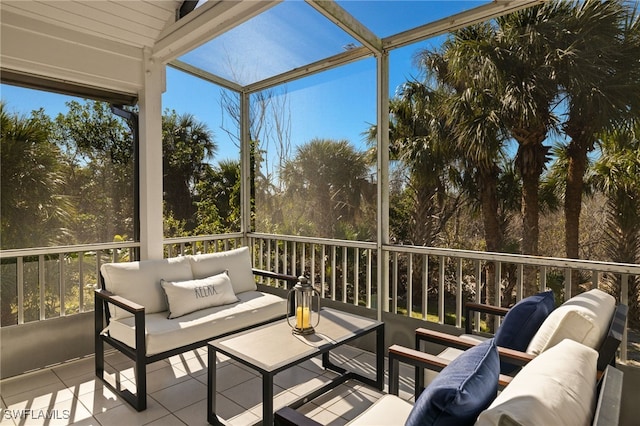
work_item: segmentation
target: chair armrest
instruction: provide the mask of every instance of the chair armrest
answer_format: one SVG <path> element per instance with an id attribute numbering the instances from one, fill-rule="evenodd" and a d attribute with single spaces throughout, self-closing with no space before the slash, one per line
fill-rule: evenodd
<path id="1" fill-rule="evenodd" d="M 464 350 L 471 348 L 479 343 L 463 339 L 458 336 L 448 334 L 422 328 L 418 328 L 416 331 L 416 347 L 419 348 L 418 344 L 422 341 L 425 341 L 459 349 Z M 519 366 L 523 366 L 532 360 L 535 356 L 527 353 L 503 347 L 498 346 L 499 355 L 501 360 Z"/>
<path id="2" fill-rule="evenodd" d="M 507 308 L 485 304 L 470 302 L 465 303 L 465 332 L 468 334 L 472 334 L 472 312 L 476 312 L 490 314 L 492 315 L 505 316 L 509 309 Z"/>
<path id="3" fill-rule="evenodd" d="M 270 271 L 263 270 L 255 268 L 252 268 L 252 273 L 255 275 L 273 279 L 285 281 L 287 284 L 287 289 L 292 288 L 291 284 L 295 285 L 299 278 L 293 275 L 278 273 Z"/>
<path id="4" fill-rule="evenodd" d="M 102 289 L 96 289 L 95 294 L 96 298 L 108 303 L 112 304 L 123 309 L 132 314 L 135 314 L 141 311 L 144 315 L 145 307 L 120 296 L 114 294 L 106 290 Z"/>
<path id="5" fill-rule="evenodd" d="M 607 366 L 599 382 L 599 390 L 596 408 L 593 421 L 593 426 L 601 426 L 618 424 L 621 405 L 623 378 L 623 372 L 611 366 Z"/>
<path id="6" fill-rule="evenodd" d="M 427 369 L 438 372 L 442 371 L 451 361 L 440 357 L 413 349 L 404 347 L 399 345 L 392 345 L 389 349 L 389 355 L 390 363 L 394 360 L 417 367 Z M 498 384 L 502 387 L 506 386 L 514 379 L 510 376 L 500 374 Z M 392 379 L 390 375 L 390 393 L 394 393 L 391 390 L 392 383 L 391 382 Z"/>
<path id="7" fill-rule="evenodd" d="M 322 424 L 315 421 L 311 419 L 291 408 L 286 406 L 274 412 L 274 424 L 277 426 L 322 426 Z"/>

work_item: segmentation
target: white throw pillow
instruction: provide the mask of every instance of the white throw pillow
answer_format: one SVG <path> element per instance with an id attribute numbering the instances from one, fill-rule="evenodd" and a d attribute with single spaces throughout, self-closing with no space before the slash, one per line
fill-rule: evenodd
<path id="1" fill-rule="evenodd" d="M 145 307 L 145 314 L 167 311 L 167 304 L 165 295 L 160 285 L 160 279 L 174 281 L 191 280 L 193 277 L 189 261 L 185 256 L 167 259 L 102 264 L 101 270 L 106 290 Z M 126 311 L 111 305 L 110 310 L 113 319 L 119 319 L 133 316 Z"/>
<path id="2" fill-rule="evenodd" d="M 477 426 L 507 425 L 511 426 L 568 425 L 586 425 L 591 424 L 596 395 L 597 354 L 595 350 L 567 338 L 535 358 L 520 371 L 487 409 L 480 414 L 476 423 Z"/>
<path id="3" fill-rule="evenodd" d="M 207 277 L 227 271 L 235 293 L 240 293 L 248 291 L 255 291 L 257 288 L 252 270 L 252 266 L 249 247 L 242 247 L 237 249 L 209 254 L 204 254 L 189 256 L 194 279 L 199 279 Z"/>
<path id="4" fill-rule="evenodd" d="M 161 280 L 161 285 L 165 291 L 170 311 L 168 317 L 170 319 L 176 318 L 201 309 L 234 303 L 239 301 L 234 292 L 229 277 L 225 272 L 207 278 L 196 280 L 174 282 L 165 280 Z"/>
<path id="5" fill-rule="evenodd" d="M 615 298 L 599 289 L 594 289 L 575 296 L 554 310 L 543 323 L 529 344 L 526 351 L 528 354 L 538 355 L 565 339 L 570 339 L 592 348 L 598 349 L 606 336 L 615 308 Z"/>

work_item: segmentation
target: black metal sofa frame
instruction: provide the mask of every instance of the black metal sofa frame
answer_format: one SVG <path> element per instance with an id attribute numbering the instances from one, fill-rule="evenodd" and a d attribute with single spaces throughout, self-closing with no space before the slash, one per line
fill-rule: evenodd
<path id="1" fill-rule="evenodd" d="M 138 411 L 144 411 L 147 407 L 146 365 L 205 346 L 210 340 L 261 325 L 267 322 L 257 323 L 245 328 L 240 328 L 229 333 L 217 335 L 194 343 L 150 356 L 146 356 L 145 321 L 145 310 L 144 306 L 139 305 L 105 290 L 104 277 L 100 274 L 100 289 L 95 289 L 95 312 L 94 316 L 95 346 L 95 368 L 96 376 L 102 380 L 106 386 L 130 404 Z M 136 390 L 135 394 L 126 389 L 118 389 L 119 383 L 113 385 L 104 378 L 104 370 L 105 357 L 104 346 L 105 342 L 134 361 Z M 110 319 L 109 304 L 112 304 L 133 314 L 135 323 L 135 348 L 126 345 L 103 332 L 105 325 L 109 324 Z M 292 275 L 283 274 L 252 268 L 253 275 L 271 279 L 285 281 L 287 290 L 297 283 L 298 278 Z M 282 318 L 287 314 L 283 313 Z"/>

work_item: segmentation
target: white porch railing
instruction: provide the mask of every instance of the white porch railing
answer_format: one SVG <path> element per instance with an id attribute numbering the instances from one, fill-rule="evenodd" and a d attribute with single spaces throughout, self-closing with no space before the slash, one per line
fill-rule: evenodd
<path id="1" fill-rule="evenodd" d="M 525 281 L 534 282 L 536 291 L 552 287 L 559 302 L 571 297 L 571 280 L 579 276 L 582 288 L 606 287 L 605 277 L 617 279 L 615 292 L 621 303 L 628 304 L 628 288 L 631 277 L 640 276 L 640 265 L 539 257 L 423 247 L 389 245 L 382 248 L 389 255 L 388 276 L 386 280 L 378 268 L 376 243 L 253 233 L 248 236 L 249 245 L 253 247 L 254 265 L 258 268 L 294 275 L 307 275 L 323 297 L 339 302 L 377 309 L 381 294 L 389 294 L 381 309 L 398 314 L 462 327 L 464 300 L 482 301 L 490 285 L 499 296 L 494 304 L 506 306 L 527 295 Z M 126 242 L 62 247 L 0 251 L 2 280 L 10 280 L 9 288 L 15 288 L 15 294 L 2 293 L 3 306 L 10 297 L 14 318 L 3 318 L 3 326 L 40 320 L 93 310 L 92 290 L 96 286 L 100 265 L 106 262 L 119 262 L 132 260 L 140 243 Z M 164 245 L 166 257 L 195 253 L 215 252 L 238 247 L 245 241 L 241 233 L 165 239 Z M 627 360 L 627 335 L 625 331 L 620 357 L 623 362 Z M 389 281 L 389 291 L 380 292 L 379 284 Z"/>

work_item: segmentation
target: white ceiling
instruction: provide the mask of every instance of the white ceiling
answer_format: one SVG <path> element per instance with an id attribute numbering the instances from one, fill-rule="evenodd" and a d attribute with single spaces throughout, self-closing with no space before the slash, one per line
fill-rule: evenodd
<path id="1" fill-rule="evenodd" d="M 11 12 L 40 21 L 89 35 L 118 42 L 139 48 L 153 46 L 164 29 L 175 22 L 176 12 L 183 0 L 93 0 L 89 1 L 53 0 L 1 0 L 0 9 L 2 13 Z"/>

